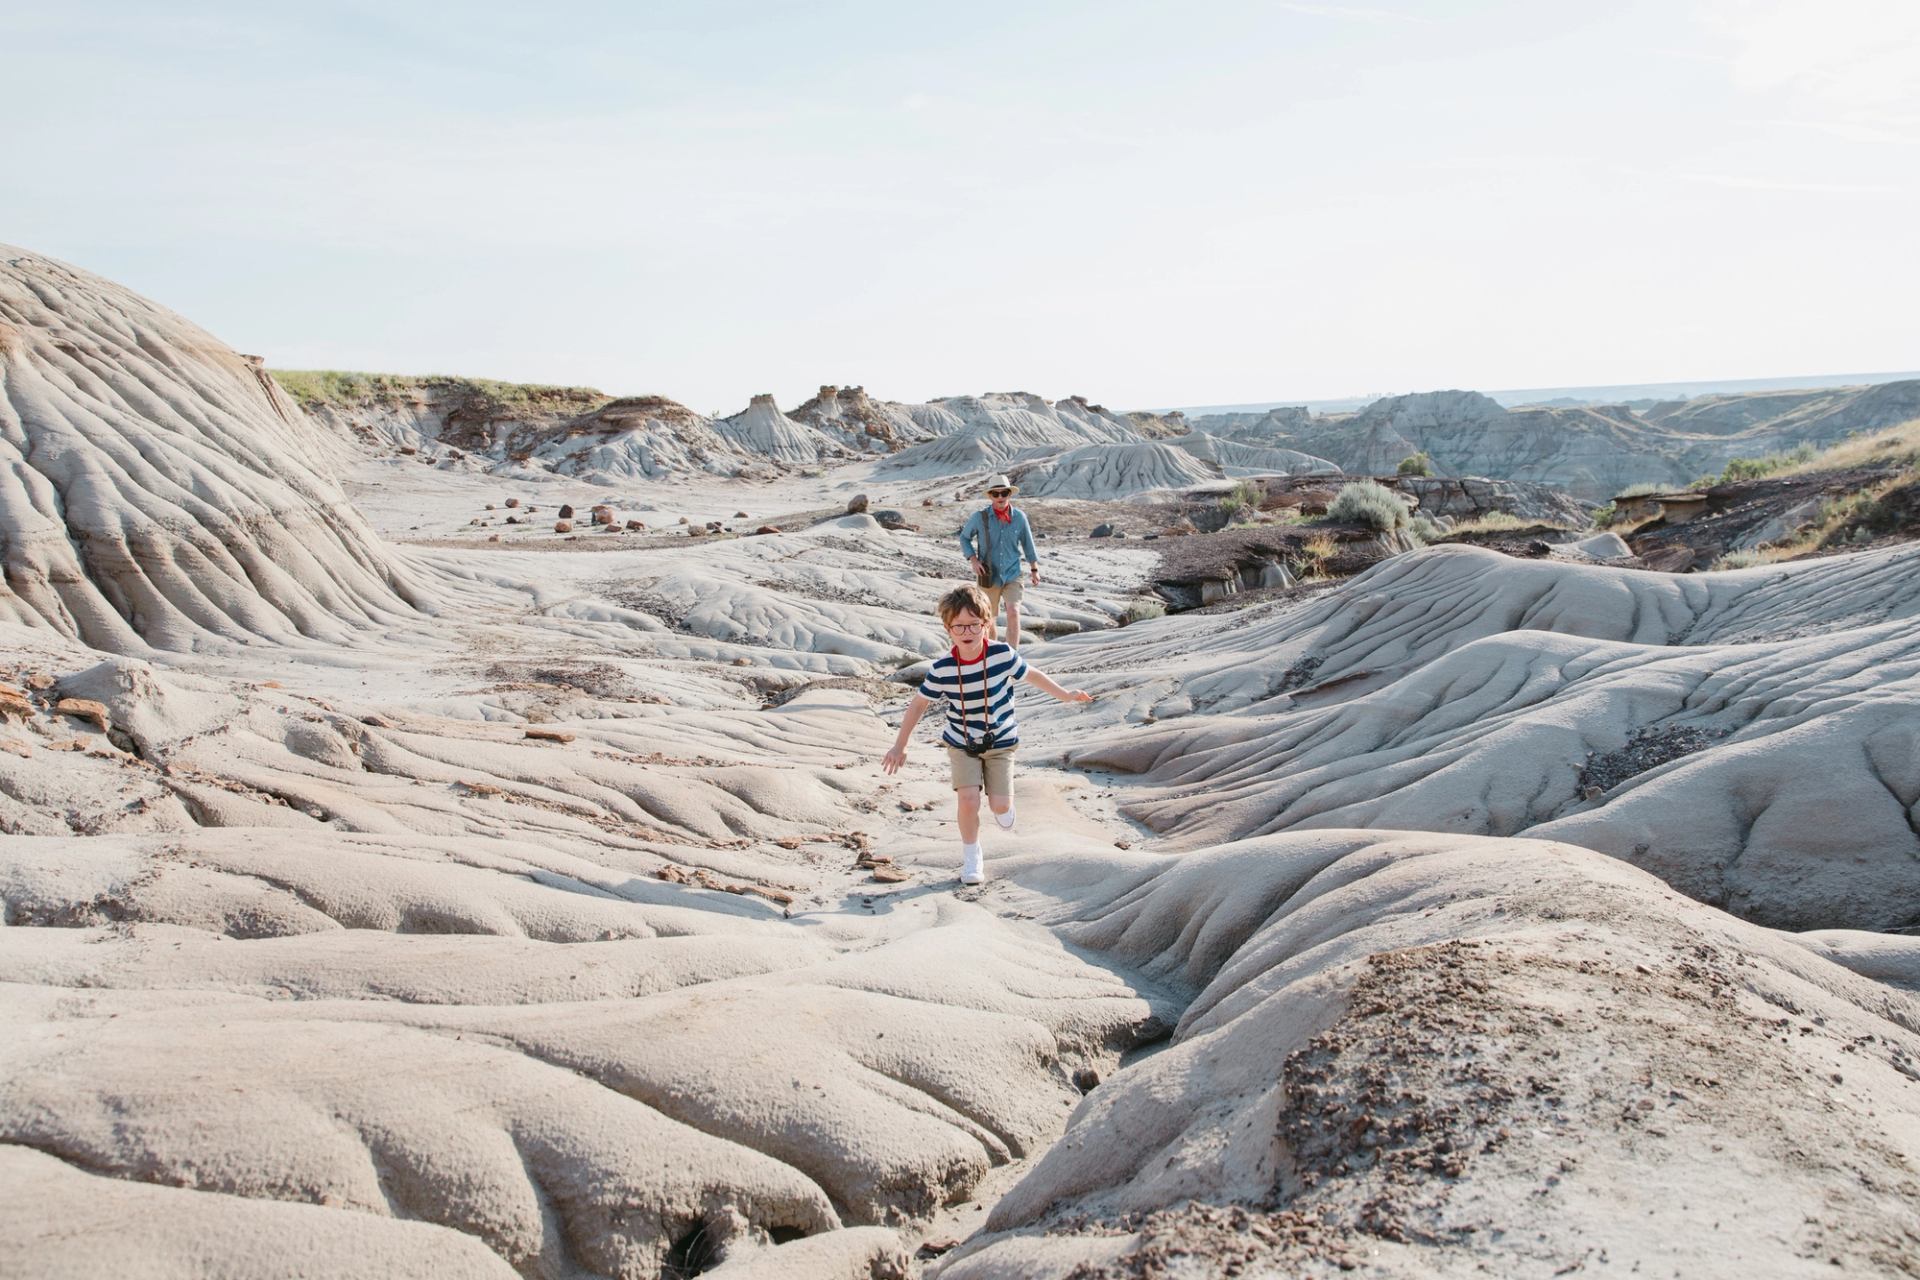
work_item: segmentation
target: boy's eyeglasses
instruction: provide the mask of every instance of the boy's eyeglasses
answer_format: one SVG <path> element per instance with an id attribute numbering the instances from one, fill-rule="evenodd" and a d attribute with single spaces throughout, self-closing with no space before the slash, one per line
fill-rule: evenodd
<path id="1" fill-rule="evenodd" d="M 1011 490 L 989 490 L 989 497 L 994 498 L 1005 498 L 1011 496 Z"/>
<path id="2" fill-rule="evenodd" d="M 984 622 L 974 624 L 949 624 L 949 630 L 956 633 L 977 633 L 983 631 L 985 627 Z"/>

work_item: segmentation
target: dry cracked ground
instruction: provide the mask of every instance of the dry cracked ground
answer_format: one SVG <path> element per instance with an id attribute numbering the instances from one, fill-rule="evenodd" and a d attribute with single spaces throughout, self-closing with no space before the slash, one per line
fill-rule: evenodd
<path id="1" fill-rule="evenodd" d="M 913 665 L 940 644 L 926 607 L 955 568 L 943 543 L 856 516 L 762 537 L 596 553 L 396 542 L 413 520 L 395 497 L 374 521 L 347 497 L 365 464 L 215 338 L 105 280 L 23 253 L 0 268 L 0 898 L 0 1275 L 1164 1278 L 1223 1275 L 1915 1275 L 1920 1257 L 1920 547 L 1687 578 L 1444 547 L 1403 555 L 1312 599 L 1112 627 L 1153 556 L 1089 543 L 1050 553 L 1032 662 L 1098 696 L 1086 709 L 1025 702 L 1018 829 L 989 838 L 989 885 L 960 889 L 943 762 L 928 738 L 894 780 L 878 771 Z"/>

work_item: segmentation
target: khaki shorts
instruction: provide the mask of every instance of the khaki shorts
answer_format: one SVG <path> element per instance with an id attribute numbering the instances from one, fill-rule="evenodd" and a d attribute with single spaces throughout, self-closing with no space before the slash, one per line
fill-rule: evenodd
<path id="1" fill-rule="evenodd" d="M 995 616 L 999 613 L 1003 601 L 1016 606 L 1020 603 L 1023 595 L 1023 582 L 1019 576 L 1009 582 L 996 586 L 984 588 Z"/>
<path id="2" fill-rule="evenodd" d="M 953 789 L 958 790 L 969 787 L 983 787 L 989 797 L 1011 797 L 1011 770 L 1016 746 L 992 748 L 975 758 L 959 748 L 947 746 L 951 768 Z"/>

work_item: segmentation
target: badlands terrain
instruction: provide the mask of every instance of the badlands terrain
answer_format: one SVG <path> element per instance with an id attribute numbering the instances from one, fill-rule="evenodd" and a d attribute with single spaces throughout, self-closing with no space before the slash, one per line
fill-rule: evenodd
<path id="1" fill-rule="evenodd" d="M 1621 566 L 1600 551 L 1526 559 L 1478 546 L 1385 546 L 1358 576 L 1158 618 L 1145 605 L 1174 537 L 1089 537 L 1092 521 L 1157 529 L 1184 490 L 1376 468 L 1303 425 L 1197 424 L 1015 394 L 895 406 L 837 387 L 786 414 L 768 399 L 714 418 L 661 399 L 452 380 L 282 375 L 116 284 L 25 250 L 0 250 L 0 1003 L 0 1275 L 1194 1278 L 1218 1275 L 1920 1274 L 1920 542 L 1684 576 Z M 1044 553 L 1027 657 L 1094 703 L 1025 702 L 1016 831 L 988 830 L 988 884 L 960 888 L 945 769 L 929 726 L 894 779 L 878 769 L 918 665 L 944 647 L 928 605 L 962 570 L 949 536 L 989 470 L 1020 467 Z M 1422 448 L 1413 406 L 1357 416 Z"/>

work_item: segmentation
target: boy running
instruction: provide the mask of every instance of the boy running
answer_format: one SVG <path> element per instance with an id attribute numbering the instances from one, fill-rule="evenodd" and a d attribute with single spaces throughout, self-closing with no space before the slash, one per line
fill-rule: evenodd
<path id="1" fill-rule="evenodd" d="M 1015 823 L 1010 771 L 1019 733 L 1013 705 L 1013 684 L 1022 680 L 1063 701 L 1086 703 L 1093 695 L 1081 690 L 1067 690 L 1028 664 L 1013 647 L 993 640 L 992 611 L 985 592 L 970 584 L 948 592 L 936 607 L 954 647 L 935 661 L 909 704 L 895 742 L 882 761 L 883 772 L 893 775 L 904 763 L 908 740 L 926 710 L 934 701 L 946 701 L 947 723 L 941 738 L 949 756 L 963 853 L 962 884 L 976 885 L 985 881 L 984 860 L 979 840 L 979 803 L 983 788 L 998 825 L 1010 831 Z"/>

